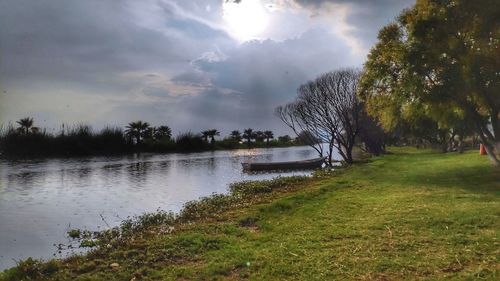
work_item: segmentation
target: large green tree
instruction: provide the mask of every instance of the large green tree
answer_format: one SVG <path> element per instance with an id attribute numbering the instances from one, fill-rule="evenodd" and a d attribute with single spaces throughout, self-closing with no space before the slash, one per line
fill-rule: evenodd
<path id="1" fill-rule="evenodd" d="M 496 165 L 500 165 L 493 148 L 500 152 L 500 48 L 500 6 L 496 0 L 418 0 L 411 9 L 406 10 L 398 17 L 397 21 L 386 26 L 379 33 L 378 42 L 370 52 L 360 84 L 360 94 L 366 103 L 366 107 L 369 113 L 377 118 L 386 129 L 393 128 L 402 122 L 418 121 L 419 117 L 429 117 L 436 121 L 440 128 L 451 128 L 458 125 L 471 124 L 485 146 L 490 157 Z M 420 115 L 412 115 L 417 110 Z"/>

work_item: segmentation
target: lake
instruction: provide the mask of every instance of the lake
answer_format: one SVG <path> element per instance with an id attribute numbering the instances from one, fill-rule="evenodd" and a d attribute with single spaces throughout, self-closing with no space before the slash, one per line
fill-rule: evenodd
<path id="1" fill-rule="evenodd" d="M 269 179 L 278 176 L 310 174 L 310 171 L 304 171 L 248 174 L 243 172 L 240 163 L 247 161 L 283 161 L 309 159 L 317 157 L 317 153 L 309 147 L 291 147 L 287 148 L 249 149 L 183 154 L 142 154 L 122 156 L 24 160 L 0 160 L 0 270 L 15 265 L 15 261 L 29 257 L 42 258 L 60 257 L 54 244 L 69 242 L 66 233 L 71 228 L 94 230 L 115 226 L 128 217 L 160 209 L 164 210 L 179 211 L 185 202 L 215 193 L 225 193 L 229 183 L 245 180 Z"/>

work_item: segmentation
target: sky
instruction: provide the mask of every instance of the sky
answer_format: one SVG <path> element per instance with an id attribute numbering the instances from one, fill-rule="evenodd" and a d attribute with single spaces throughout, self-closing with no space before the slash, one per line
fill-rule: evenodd
<path id="1" fill-rule="evenodd" d="M 36 126 L 47 128 L 49 132 L 58 132 L 62 124 L 89 124 L 98 129 L 106 125 L 123 126 L 132 121 L 142 120 L 154 125 L 169 125 L 175 133 L 216 128 L 225 134 L 235 129 L 252 128 L 262 130 L 273 130 L 278 134 L 290 133 L 273 113 L 276 106 L 293 101 L 298 86 L 325 72 L 346 67 L 361 68 L 368 52 L 376 41 L 378 30 L 391 21 L 404 9 L 412 5 L 414 0 L 192 0 L 0 0 L 0 123 L 4 126 L 26 116 L 34 117 Z"/>

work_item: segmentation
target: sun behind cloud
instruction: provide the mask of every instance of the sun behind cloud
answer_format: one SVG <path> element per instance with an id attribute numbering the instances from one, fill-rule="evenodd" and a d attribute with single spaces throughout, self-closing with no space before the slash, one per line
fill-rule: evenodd
<path id="1" fill-rule="evenodd" d="M 229 33 L 238 40 L 243 42 L 254 39 L 260 39 L 259 36 L 265 31 L 268 26 L 270 18 L 269 12 L 266 9 L 265 5 L 259 0 L 244 0 L 240 1 L 223 1 L 223 17 L 224 21 L 227 25 Z"/>

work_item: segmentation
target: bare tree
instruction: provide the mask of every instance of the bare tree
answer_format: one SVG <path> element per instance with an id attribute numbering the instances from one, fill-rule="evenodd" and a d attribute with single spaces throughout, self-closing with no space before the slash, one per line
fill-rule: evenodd
<path id="1" fill-rule="evenodd" d="M 316 79 L 300 86 L 298 90 L 298 95 L 295 101 L 287 105 L 276 108 L 276 115 L 289 127 L 297 134 L 303 131 L 309 132 L 311 137 L 321 141 L 323 143 L 311 142 L 313 147 L 323 158 L 326 154 L 328 165 L 332 165 L 334 150 L 338 152 L 346 163 L 350 164 L 353 162 L 352 151 L 355 143 L 355 139 L 360 130 L 360 121 L 362 105 L 356 98 L 357 87 L 360 75 L 359 71 L 352 69 L 345 69 L 327 73 L 322 75 Z"/>

